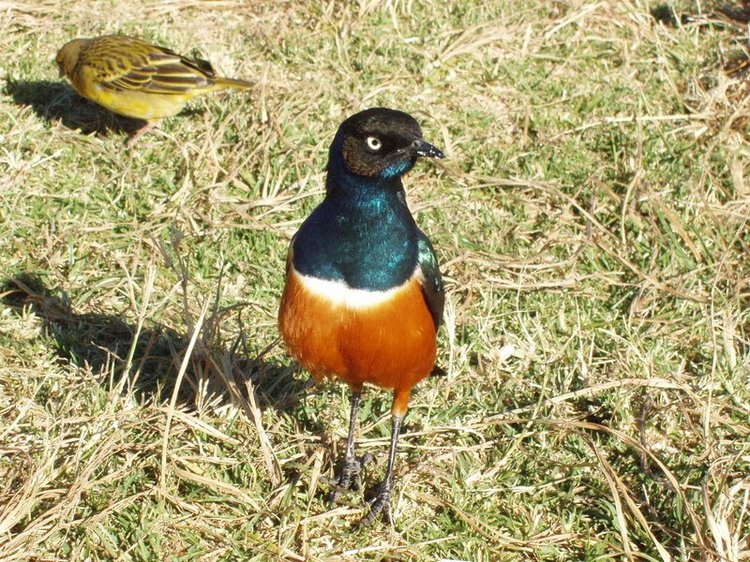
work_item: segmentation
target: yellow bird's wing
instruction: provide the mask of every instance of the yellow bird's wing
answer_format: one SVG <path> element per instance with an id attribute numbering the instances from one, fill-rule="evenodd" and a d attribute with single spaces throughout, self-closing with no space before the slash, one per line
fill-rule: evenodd
<path id="1" fill-rule="evenodd" d="M 156 46 L 137 39 L 124 36 L 105 36 L 92 41 L 81 55 L 84 60 L 79 61 L 90 70 L 94 80 L 101 85 L 117 90 L 133 90 L 159 94 L 176 95 L 216 88 L 216 77 L 209 63 L 198 59 L 194 60 L 182 56 L 167 48 Z"/>

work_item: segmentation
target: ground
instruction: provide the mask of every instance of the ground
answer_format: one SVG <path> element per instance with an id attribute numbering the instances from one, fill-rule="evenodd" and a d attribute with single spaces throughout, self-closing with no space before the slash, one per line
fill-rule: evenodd
<path id="1" fill-rule="evenodd" d="M 729 17 L 708 1 L 440 2 L 436 0 L 128 2 L 0 2 L 2 61 L 0 123 L 0 560 L 665 560 L 734 561 L 750 559 L 750 191 L 746 66 L 747 28 L 739 3 Z M 447 152 L 446 161 L 422 163 L 404 179 L 410 207 L 437 249 L 448 290 L 445 326 L 440 333 L 438 361 L 446 374 L 423 381 L 414 392 L 397 456 L 392 523 L 351 530 L 366 507 L 361 494 L 349 494 L 330 507 L 326 483 L 343 451 L 348 415 L 347 389 L 333 382 L 314 386 L 277 344 L 276 317 L 289 238 L 322 196 L 327 147 L 344 117 L 372 105 L 393 107 L 415 115 L 429 141 Z M 52 64 L 57 49 L 72 37 L 128 33 L 210 61 L 219 74 L 256 81 L 254 90 L 205 95 L 127 150 L 123 144 L 134 125 L 79 98 Z M 383 476 L 390 425 L 388 392 L 372 389 L 364 397 L 357 446 L 377 459 L 364 474 L 369 487 Z"/>

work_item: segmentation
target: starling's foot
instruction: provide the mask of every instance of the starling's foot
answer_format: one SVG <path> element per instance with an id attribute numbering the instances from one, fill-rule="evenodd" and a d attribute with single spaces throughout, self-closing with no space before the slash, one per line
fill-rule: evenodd
<path id="1" fill-rule="evenodd" d="M 361 473 L 363 468 L 375 458 L 369 453 L 361 457 L 349 459 L 342 467 L 340 474 L 330 482 L 334 489 L 329 495 L 328 499 L 329 503 L 334 503 L 338 498 L 342 492 L 350 490 L 355 491 L 361 489 Z"/>
<path id="2" fill-rule="evenodd" d="M 385 481 L 378 486 L 376 494 L 370 501 L 370 510 L 368 514 L 364 516 L 361 520 L 354 524 L 354 528 L 358 529 L 371 525 L 380 514 L 387 524 L 391 523 L 390 507 L 391 487 Z"/>

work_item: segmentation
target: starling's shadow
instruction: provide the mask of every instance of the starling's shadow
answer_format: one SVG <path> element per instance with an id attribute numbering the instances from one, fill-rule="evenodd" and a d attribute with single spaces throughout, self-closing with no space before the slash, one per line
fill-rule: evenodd
<path id="1" fill-rule="evenodd" d="M 124 392 L 133 392 L 140 400 L 162 402 L 171 398 L 176 378 L 189 344 L 190 336 L 162 326 L 144 328 L 137 335 L 137 327 L 124 321 L 116 315 L 96 313 L 75 313 L 64 293 L 48 289 L 37 276 L 22 274 L 0 282 L 0 297 L 5 306 L 19 313 L 29 309 L 43 321 L 46 334 L 55 342 L 60 359 L 88 369 L 99 376 L 103 385 L 121 385 Z M 203 330 L 192 353 L 179 394 L 180 402 L 188 407 L 201 397 L 223 401 L 231 399 L 247 401 L 251 390 L 253 400 L 261 409 L 270 408 L 286 412 L 297 411 L 309 385 L 308 379 L 295 377 L 296 368 L 266 361 L 263 357 L 247 358 L 247 350 L 227 349 L 209 343 L 216 339 L 208 320 L 203 326 L 209 330 L 208 336 Z M 299 420 L 307 431 L 322 431 L 315 422 Z M 221 324 L 222 316 L 214 326 Z"/>
<path id="2" fill-rule="evenodd" d="M 16 81 L 9 77 L 6 82 L 5 93 L 11 96 L 17 105 L 31 107 L 36 115 L 47 121 L 60 121 L 65 127 L 80 131 L 85 134 L 105 135 L 109 132 L 122 133 L 131 135 L 144 126 L 146 122 L 142 120 L 119 116 L 82 97 L 67 83 L 60 81 Z"/>

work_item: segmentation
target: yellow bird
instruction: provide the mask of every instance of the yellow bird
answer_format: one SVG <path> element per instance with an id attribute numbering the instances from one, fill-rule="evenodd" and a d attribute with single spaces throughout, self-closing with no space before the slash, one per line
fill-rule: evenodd
<path id="1" fill-rule="evenodd" d="M 167 48 L 151 44 L 136 38 L 122 35 L 109 35 L 89 39 L 79 38 L 66 43 L 58 52 L 56 60 L 61 76 L 65 75 L 79 94 L 117 114 L 146 121 L 146 125 L 132 135 L 127 145 L 132 145 L 141 135 L 152 128 L 157 120 L 177 114 L 192 98 L 206 92 L 228 88 L 250 88 L 253 84 L 247 81 L 216 76 L 210 64 L 206 61 L 182 56 Z"/>

